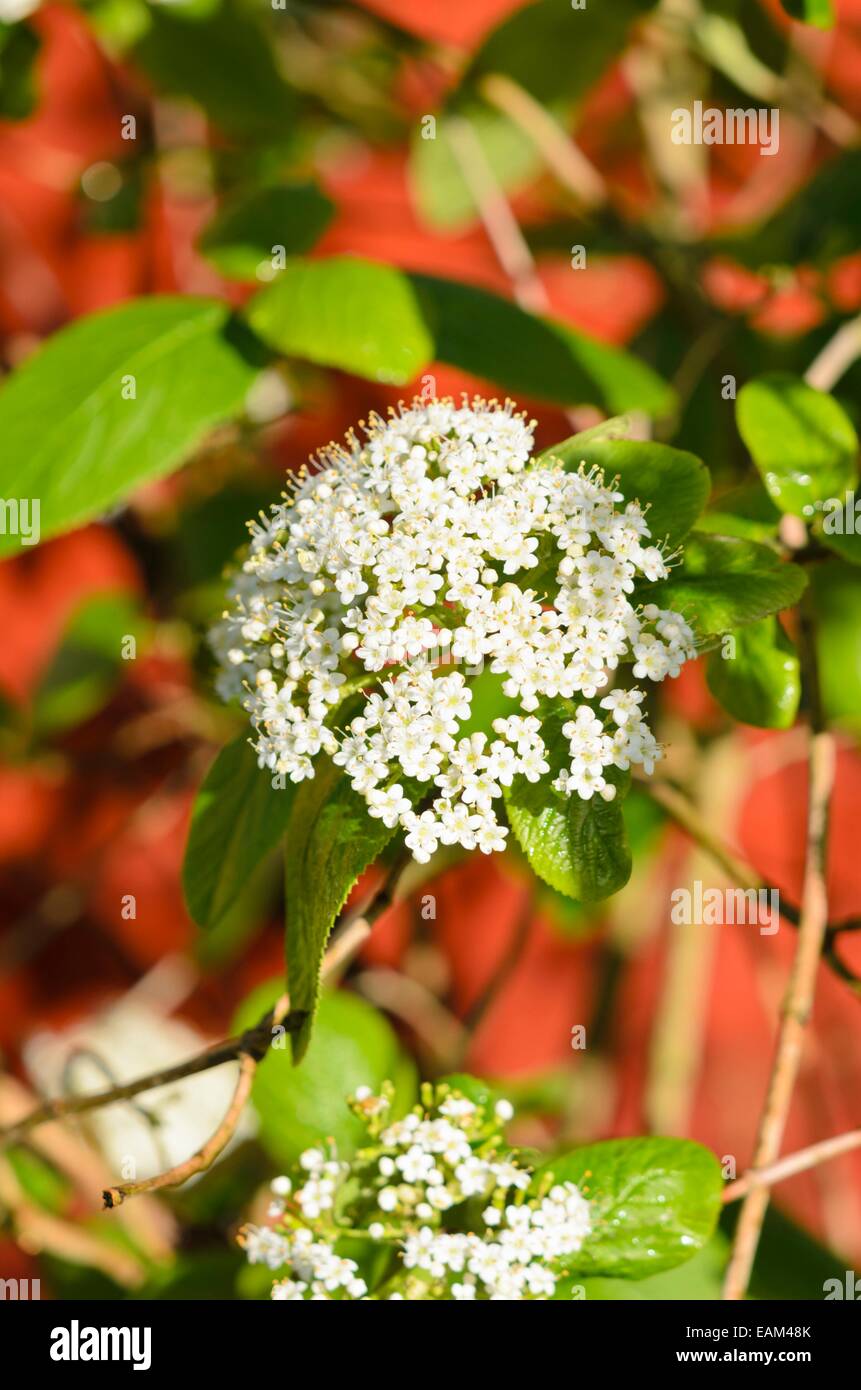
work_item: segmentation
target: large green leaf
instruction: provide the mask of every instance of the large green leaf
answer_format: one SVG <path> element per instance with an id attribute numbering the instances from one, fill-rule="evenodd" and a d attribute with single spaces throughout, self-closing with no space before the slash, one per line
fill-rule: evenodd
<path id="1" fill-rule="evenodd" d="M 134 58 L 162 89 L 196 101 L 224 134 L 238 139 L 287 141 L 295 117 L 296 97 L 280 72 L 273 47 L 251 10 L 225 0 L 217 8 L 165 5 L 149 7 L 149 28 L 133 49 Z"/>
<path id="2" fill-rule="evenodd" d="M 833 0 L 781 0 L 782 7 L 792 18 L 820 29 L 828 29 L 833 27 L 836 18 Z"/>
<path id="3" fill-rule="evenodd" d="M 306 182 L 265 187 L 235 196 L 221 209 L 200 238 L 200 249 L 223 274 L 242 279 L 254 279 L 262 262 L 270 266 L 274 246 L 283 247 L 286 257 L 302 253 L 312 248 L 330 220 L 334 209 L 332 202 L 314 183 Z"/>
<path id="4" fill-rule="evenodd" d="M 582 462 L 588 468 L 596 466 L 604 470 L 606 483 L 618 478 L 618 487 L 627 501 L 637 500 L 649 508 L 647 520 L 653 539 L 657 542 L 667 541 L 672 548 L 678 545 L 691 529 L 705 506 L 710 491 L 710 477 L 707 467 L 692 454 L 663 444 L 588 436 L 591 432 L 583 436 L 577 434 L 547 450 L 541 455 L 542 462 L 561 457 L 567 468 L 576 470 Z"/>
<path id="5" fill-rule="evenodd" d="M 537 1170 L 536 1179 L 550 1171 L 559 1182 L 573 1181 L 592 1205 L 592 1232 L 579 1253 L 565 1259 L 569 1273 L 642 1279 L 681 1264 L 702 1249 L 713 1233 L 720 1210 L 722 1181 L 719 1161 L 708 1149 L 690 1140 L 659 1137 L 598 1142 L 552 1159 Z"/>
<path id="6" fill-rule="evenodd" d="M 412 380 L 434 356 L 433 341 L 415 288 L 402 271 L 348 256 L 313 262 L 292 259 L 275 283 L 252 299 L 245 311 L 254 332 L 281 352 L 357 374 L 371 380 L 402 385 Z"/>
<path id="7" fill-rule="evenodd" d="M 240 413 L 255 371 L 226 334 L 229 309 L 213 300 L 181 297 L 152 297 L 91 316 L 60 332 L 13 374 L 0 391 L 0 437 L 4 442 L 0 470 L 0 496 L 40 499 L 42 538 L 90 519 L 142 483 L 170 472 L 199 445 L 211 428 Z M 18 546 L 15 536 L 0 536 L 0 554 Z"/>
<path id="8" fill-rule="evenodd" d="M 811 602 L 814 613 L 819 676 L 824 707 L 829 719 L 845 725 L 854 731 L 861 730 L 861 585 L 855 568 L 835 558 L 811 568 Z"/>
<path id="9" fill-rule="evenodd" d="M 617 787 L 615 799 L 607 802 L 597 794 L 587 801 L 575 794 L 567 798 L 550 784 L 567 759 L 567 741 L 560 729 L 568 716 L 562 711 L 544 717 L 542 730 L 551 770 L 540 782 L 532 783 L 522 776 L 515 777 L 510 788 L 504 789 L 506 812 L 512 829 L 535 874 L 556 891 L 581 902 L 601 901 L 625 885 L 630 875 L 632 865 L 621 803 L 630 783 L 630 775 L 612 768 L 605 770 L 605 778 Z"/>
<path id="10" fill-rule="evenodd" d="M 729 1252 L 729 1243 L 719 1228 L 708 1243 L 683 1264 L 641 1280 L 618 1278 L 594 1278 L 584 1279 L 576 1275 L 558 1281 L 555 1297 L 559 1301 L 584 1296 L 586 1301 L 628 1301 L 632 1300 L 659 1301 L 720 1301 L 725 1268 Z"/>
<path id="11" fill-rule="evenodd" d="M 515 394 L 522 394 L 567 405 L 597 402 L 614 414 L 637 410 L 652 416 L 667 415 L 673 404 L 673 391 L 650 367 L 624 351 L 600 342 L 559 322 L 531 315 L 508 300 L 472 286 L 418 274 L 410 279 L 420 289 L 436 345 L 436 357 L 465 371 L 498 384 Z"/>
<path id="12" fill-rule="evenodd" d="M 478 102 L 472 102 L 452 118 L 441 115 L 437 117 L 434 138 L 425 138 L 419 127 L 412 142 L 410 161 L 410 184 L 420 215 L 432 226 L 447 230 L 459 229 L 473 221 L 479 215 L 474 193 L 465 180 L 453 141 L 457 139 L 456 121 L 466 119 L 487 163 L 500 187 L 506 191 L 513 191 L 534 178 L 541 168 L 541 160 L 532 141 L 504 114 Z"/>
<path id="13" fill-rule="evenodd" d="M 240 898 L 254 870 L 277 845 L 287 828 L 297 790 L 296 785 L 288 782 L 284 788 L 273 788 L 270 772 L 258 768 L 256 755 L 244 733 L 224 748 L 216 758 L 205 779 L 195 801 L 183 868 L 183 886 L 189 913 L 201 927 L 218 927 Z"/>
<path id="14" fill-rule="evenodd" d="M 861 565 L 861 487 L 854 478 L 852 487 L 840 496 L 832 498 L 825 504 L 809 524 L 814 537 L 825 546 L 853 565 Z"/>
<path id="15" fill-rule="evenodd" d="M 315 777 L 299 785 L 285 843 L 286 954 L 291 1008 L 308 1014 L 300 1030 L 292 1035 L 294 1061 L 300 1061 L 308 1046 L 318 1000 L 320 969 L 329 933 L 359 875 L 379 856 L 395 832 L 370 816 L 364 799 L 353 790 L 346 776 L 323 757 L 317 761 Z"/>
<path id="16" fill-rule="evenodd" d="M 784 512 L 813 517 L 817 506 L 830 498 L 843 496 L 856 479 L 855 462 L 859 444 L 854 428 L 840 405 L 830 396 L 787 374 L 774 373 L 747 383 L 739 393 L 736 408 L 738 428 L 775 504 Z"/>
<path id="17" fill-rule="evenodd" d="M 692 626 L 699 639 L 706 640 L 776 613 L 795 604 L 805 588 L 806 578 L 800 566 L 784 562 L 774 550 L 751 541 L 694 532 L 686 540 L 682 564 L 672 570 L 669 580 L 649 586 L 641 595 L 642 599 L 680 612 Z"/>
<path id="18" fill-rule="evenodd" d="M 709 655 L 706 667 L 707 683 L 713 695 L 732 716 L 742 722 L 763 728 L 788 728 L 794 723 L 801 696 L 800 664 L 797 652 L 774 616 L 750 624 L 732 634 L 734 648 L 727 656 L 719 649 Z"/>
<path id="19" fill-rule="evenodd" d="M 621 350 L 599 342 L 564 325 L 531 315 L 507 300 L 471 286 L 423 275 L 408 275 L 396 269 L 352 257 L 335 257 L 319 261 L 292 260 L 275 283 L 255 296 L 244 310 L 258 336 L 280 351 L 376 380 L 406 384 L 437 359 L 510 390 L 567 405 L 597 401 L 614 413 L 635 410 L 661 416 L 672 406 L 672 390 L 647 366 Z"/>
<path id="20" fill-rule="evenodd" d="M 37 100 L 36 81 L 36 64 L 41 42 L 39 34 L 28 23 L 0 24 L 0 118 L 7 120 L 22 120 L 28 117 L 34 109 Z"/>
<path id="21" fill-rule="evenodd" d="M 781 515 L 771 500 L 762 481 L 758 477 L 718 495 L 698 520 L 698 530 L 723 535 L 758 541 L 770 541 L 776 544 Z"/>
<path id="22" fill-rule="evenodd" d="M 414 1101 L 416 1092 L 415 1069 L 383 1016 L 364 1001 L 344 991 L 325 991 L 322 996 L 315 1031 L 302 1067 L 294 1070 L 282 1035 L 271 1048 L 256 1070 L 251 1098 L 260 1120 L 260 1140 L 272 1159 L 284 1169 L 295 1163 L 305 1148 L 318 1145 L 329 1137 L 335 1140 L 339 1157 L 348 1157 L 366 1139 L 366 1129 L 345 1104 L 345 1097 L 365 1084 L 376 1092 L 383 1081 L 390 1080 L 396 1085 L 393 1114 L 404 1113 Z M 276 979 L 261 985 L 243 1001 L 233 1024 L 237 1032 L 256 1024 L 283 991 L 283 981 Z"/>
<path id="23" fill-rule="evenodd" d="M 586 801 L 576 795 L 567 798 L 545 783 L 531 783 L 519 776 L 505 793 L 506 810 L 511 827 L 534 872 L 550 886 L 568 897 L 587 903 L 603 900 L 623 887 L 630 876 L 632 864 L 619 795 L 608 803 L 597 795 Z"/>
<path id="24" fill-rule="evenodd" d="M 559 98 L 576 99 L 583 95 L 624 48 L 628 31 L 633 21 L 652 7 L 654 0 L 616 0 L 602 4 L 595 0 L 581 7 L 573 7 L 570 0 L 540 0 L 519 10 L 491 33 L 477 53 L 467 73 L 467 83 L 489 73 L 501 73 L 524 87 L 543 103 Z"/>

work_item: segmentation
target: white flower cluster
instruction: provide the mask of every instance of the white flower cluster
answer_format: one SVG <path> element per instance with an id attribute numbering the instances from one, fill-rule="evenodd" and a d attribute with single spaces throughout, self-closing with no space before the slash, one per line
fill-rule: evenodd
<path id="1" fill-rule="evenodd" d="M 538 1184 L 512 1153 L 503 1150 L 502 1126 L 514 1113 L 509 1103 L 501 1100 L 491 1111 L 444 1085 L 425 1089 L 424 1102 L 400 1121 L 385 1123 L 391 1088 L 379 1097 L 362 1088 L 350 1102 L 354 1112 L 367 1122 L 372 1143 L 347 1164 L 320 1147 L 307 1150 L 301 1157 L 302 1183 L 295 1189 L 286 1175 L 272 1182 L 274 1227 L 246 1226 L 239 1237 L 249 1260 L 288 1273 L 273 1285 L 272 1298 L 286 1300 L 362 1299 L 543 1300 L 553 1297 L 561 1261 L 579 1251 L 591 1231 L 590 1206 L 572 1182 L 556 1183 L 550 1175 Z M 356 1261 L 337 1253 L 338 1240 L 348 1235 L 354 1246 L 357 1239 L 390 1248 L 390 1267 L 371 1295 Z M 467 1222 L 461 1215 L 469 1202 Z"/>
<path id="2" fill-rule="evenodd" d="M 337 1255 L 327 1241 L 315 1240 L 312 1232 L 301 1228 L 286 1236 L 265 1227 L 248 1226 L 243 1230 L 242 1240 L 249 1263 L 263 1263 L 274 1271 L 288 1265 L 292 1268 L 292 1277 L 278 1281 L 272 1288 L 272 1300 L 289 1301 L 328 1301 L 340 1291 L 349 1299 L 362 1299 L 367 1293 L 367 1284 L 359 1276 L 358 1267 L 354 1261 Z"/>
<path id="3" fill-rule="evenodd" d="M 669 571 L 637 501 L 624 496 L 595 471 L 566 472 L 560 463 L 530 463 L 533 427 L 511 407 L 477 401 L 459 407 L 450 401 L 416 402 L 387 421 L 374 417 L 362 442 L 355 436 L 322 452 L 318 469 L 295 478 L 293 491 L 253 524 L 249 552 L 230 589 L 230 608 L 211 634 L 220 663 L 219 690 L 225 698 L 241 698 L 252 719 L 260 765 L 295 782 L 314 775 L 313 759 L 322 749 L 344 768 L 374 816 L 402 827 L 415 859 L 425 862 L 441 842 L 489 852 L 503 848 L 507 831 L 493 805 L 517 774 L 536 782 L 550 770 L 537 712 L 545 699 L 570 703 L 570 762 L 555 783 L 566 794 L 612 798 L 616 788 L 605 772 L 641 764 L 650 770 L 661 751 L 641 714 L 642 690 L 611 690 L 592 708 L 624 657 L 632 657 L 634 678 L 661 681 L 695 654 L 693 632 L 677 613 L 631 602 L 636 580 L 663 580 Z M 522 711 L 493 723 L 493 734 L 464 736 L 461 727 L 470 714 L 471 691 L 462 672 L 443 669 L 454 662 L 472 671 L 487 664 Z M 344 698 L 361 690 L 364 702 L 344 730 L 336 730 L 337 710 Z"/>

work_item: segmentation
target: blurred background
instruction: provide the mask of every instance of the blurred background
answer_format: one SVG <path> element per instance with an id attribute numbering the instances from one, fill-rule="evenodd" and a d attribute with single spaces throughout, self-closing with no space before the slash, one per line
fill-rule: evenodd
<path id="1" fill-rule="evenodd" d="M 506 57 L 506 24 L 519 0 L 365 0 L 360 4 L 193 0 L 95 0 L 77 5 L 0 0 L 0 355 L 9 371 L 67 322 L 135 297 L 165 292 L 216 295 L 238 306 L 275 271 L 254 245 L 225 247 L 203 233 L 225 202 L 288 183 L 307 189 L 304 219 L 275 240 L 316 257 L 348 253 L 481 286 L 629 351 L 673 385 L 678 404 L 654 431 L 705 458 L 721 496 L 744 484 L 746 461 L 722 383 L 776 368 L 801 373 L 861 302 L 861 0 L 836 0 L 836 25 L 825 30 L 794 22 L 776 0 L 590 1 L 589 41 L 556 42 L 552 26 Z M 172 1195 L 136 1198 L 114 1214 L 98 1212 L 100 1188 L 183 1159 L 216 1127 L 232 1092 L 228 1067 L 101 1113 L 85 1126 L 46 1126 L 0 1158 L 0 1278 L 41 1278 L 43 1297 L 254 1297 L 260 1294 L 230 1236 L 260 1204 L 264 1181 L 322 1133 L 352 1139 L 340 1096 L 351 1085 L 469 1070 L 492 1080 L 519 1108 L 513 1136 L 527 1147 L 649 1132 L 692 1136 L 715 1149 L 730 1177 L 749 1163 L 795 931 L 786 920 L 774 937 L 744 925 L 673 927 L 668 910 L 673 888 L 726 882 L 709 858 L 642 792 L 633 792 L 628 819 L 636 866 L 628 887 L 597 909 L 584 909 L 539 886 L 513 854 L 441 863 L 434 881 L 388 913 L 323 1008 L 319 1030 L 302 1070 L 270 1057 L 237 1141 L 209 1174 Z M 273 375 L 252 419 L 219 432 L 181 473 L 141 489 L 110 517 L 0 563 L 0 1124 L 9 1123 L 40 1096 L 112 1084 L 180 1059 L 252 1017 L 282 969 L 283 928 L 277 863 L 255 876 L 230 922 L 204 939 L 184 910 L 180 873 L 191 803 L 214 753 L 242 724 L 214 698 L 204 631 L 222 607 L 223 568 L 245 536 L 244 521 L 279 493 L 282 475 L 357 421 L 411 393 L 304 363 Z M 700 661 L 660 688 L 659 735 L 668 748 L 667 773 L 683 785 L 707 822 L 789 904 L 800 901 L 806 776 L 802 730 L 764 731 L 733 724 L 710 697 Z M 849 928 L 861 918 L 858 803 L 861 790 L 861 587 L 855 570 L 835 558 L 816 577 L 824 596 L 820 657 L 827 710 L 842 732 L 828 859 L 832 922 Z M 779 1187 L 752 1288 L 759 1297 L 821 1297 L 822 1281 L 861 1260 L 861 1157 L 851 1154 Z M 784 1151 L 857 1127 L 861 1056 L 861 938 L 846 929 L 821 982 Z M 697 99 L 714 106 L 780 108 L 780 148 L 765 158 L 755 145 L 672 145 L 669 113 Z M 717 1297 L 727 1229 L 709 1250 L 641 1295 Z M 539 397 L 524 400 L 543 447 L 602 417 L 593 405 L 567 410 Z M 437 393 L 500 389 L 439 363 L 432 371 Z M 860 369 L 852 367 L 838 393 L 857 423 Z M 117 633 L 134 635 L 134 655 L 124 656 Z M 751 503 L 750 535 L 764 518 Z"/>

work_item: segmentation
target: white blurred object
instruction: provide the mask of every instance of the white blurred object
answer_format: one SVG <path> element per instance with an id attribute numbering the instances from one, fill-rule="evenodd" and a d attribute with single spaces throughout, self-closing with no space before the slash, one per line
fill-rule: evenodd
<path id="1" fill-rule="evenodd" d="M 31 14 L 38 8 L 40 0 L 0 0 L 0 21 L 7 24 L 13 24 L 25 18 Z"/>
<path id="2" fill-rule="evenodd" d="M 90 1094 L 132 1081 L 143 1074 L 162 1070 L 195 1056 L 210 1041 L 185 1022 L 169 1018 L 139 998 L 130 997 L 63 1031 L 36 1033 L 25 1045 L 22 1058 L 34 1085 L 46 1098 Z M 191 1157 L 213 1134 L 228 1110 L 237 1082 L 238 1064 L 230 1062 L 81 1116 L 80 1123 L 106 1159 L 117 1183 L 140 1180 L 160 1174 Z M 253 1113 L 248 1106 L 225 1153 L 256 1131 Z"/>

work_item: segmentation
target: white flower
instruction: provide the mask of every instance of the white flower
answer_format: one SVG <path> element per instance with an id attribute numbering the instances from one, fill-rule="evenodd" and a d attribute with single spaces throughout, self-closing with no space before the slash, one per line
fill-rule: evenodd
<path id="1" fill-rule="evenodd" d="M 477 1108 L 473 1102 L 464 1097 L 451 1095 L 439 1107 L 440 1113 L 454 1119 L 460 1119 L 473 1116 Z"/>
<path id="2" fill-rule="evenodd" d="M 241 1234 L 241 1239 L 248 1261 L 253 1264 L 264 1263 L 271 1269 L 278 1269 L 290 1259 L 290 1244 L 280 1234 L 267 1228 L 250 1225 L 244 1228 Z"/>
<path id="3" fill-rule="evenodd" d="M 315 758 L 324 750 L 346 774 L 374 817 L 402 832 L 416 861 L 426 863 L 443 843 L 491 854 L 505 849 L 507 831 L 498 814 L 502 793 L 520 776 L 535 784 L 552 772 L 536 710 L 563 699 L 572 711 L 571 762 L 556 773 L 554 786 L 565 795 L 613 797 L 616 784 L 605 773 L 639 763 L 649 772 L 661 752 L 640 712 L 644 691 L 610 686 L 625 657 L 632 657 L 634 679 L 664 680 L 695 654 L 693 633 L 680 615 L 637 600 L 642 584 L 667 578 L 667 560 L 651 539 L 643 510 L 594 471 L 569 472 L 552 461 L 531 462 L 533 427 L 510 404 L 415 402 L 386 421 L 373 417 L 366 436 L 323 451 L 315 468 L 291 479 L 292 494 L 251 525 L 250 544 L 231 586 L 228 611 L 211 635 L 220 664 L 218 692 L 241 700 L 251 719 L 260 766 L 296 782 L 315 776 Z M 461 732 L 470 714 L 471 692 L 464 674 L 445 669 L 450 660 L 490 668 L 522 711 L 496 723 L 494 740 Z M 342 716 L 342 701 L 354 694 L 359 709 Z M 589 706 L 602 691 L 597 713 Z"/>
<path id="4" fill-rule="evenodd" d="M 555 1296 L 557 1263 L 578 1251 L 592 1231 L 590 1206 L 572 1182 L 555 1183 L 543 1197 L 529 1195 L 532 1177 L 502 1146 L 502 1124 L 512 1116 L 512 1107 L 504 1100 L 491 1107 L 476 1104 L 444 1085 L 435 1096 L 378 1134 L 374 1121 L 390 1091 L 376 1098 L 363 1086 L 350 1105 L 365 1120 L 372 1146 L 359 1149 L 356 1170 L 332 1157 L 319 1163 L 320 1150 L 307 1150 L 303 1158 L 314 1174 L 296 1194 L 303 1209 L 301 1219 L 285 1201 L 273 1215 L 276 1229 L 246 1226 L 240 1236 L 249 1260 L 286 1273 L 272 1287 L 272 1298 L 281 1301 L 364 1300 L 370 1292 L 355 1262 L 337 1252 L 336 1242 L 351 1232 L 345 1211 L 336 1221 L 317 1199 L 324 1184 L 350 1183 L 350 1207 L 358 1203 L 354 1233 L 399 1247 L 400 1265 L 385 1278 L 404 1282 L 384 1298 L 444 1298 L 456 1301 L 546 1300 Z M 493 1189 L 498 1195 L 482 1212 L 483 1228 L 477 1234 L 471 1215 L 468 1228 L 456 1207 Z M 386 1226 L 377 1218 L 363 1224 L 376 1205 L 392 1213 Z M 502 1207 L 503 1193 L 516 1189 L 516 1199 Z M 454 1229 L 447 1230 L 445 1213 L 454 1210 Z M 403 1179 L 397 1187 L 385 1182 L 391 1172 Z M 314 1188 L 314 1202 L 301 1201 Z"/>

